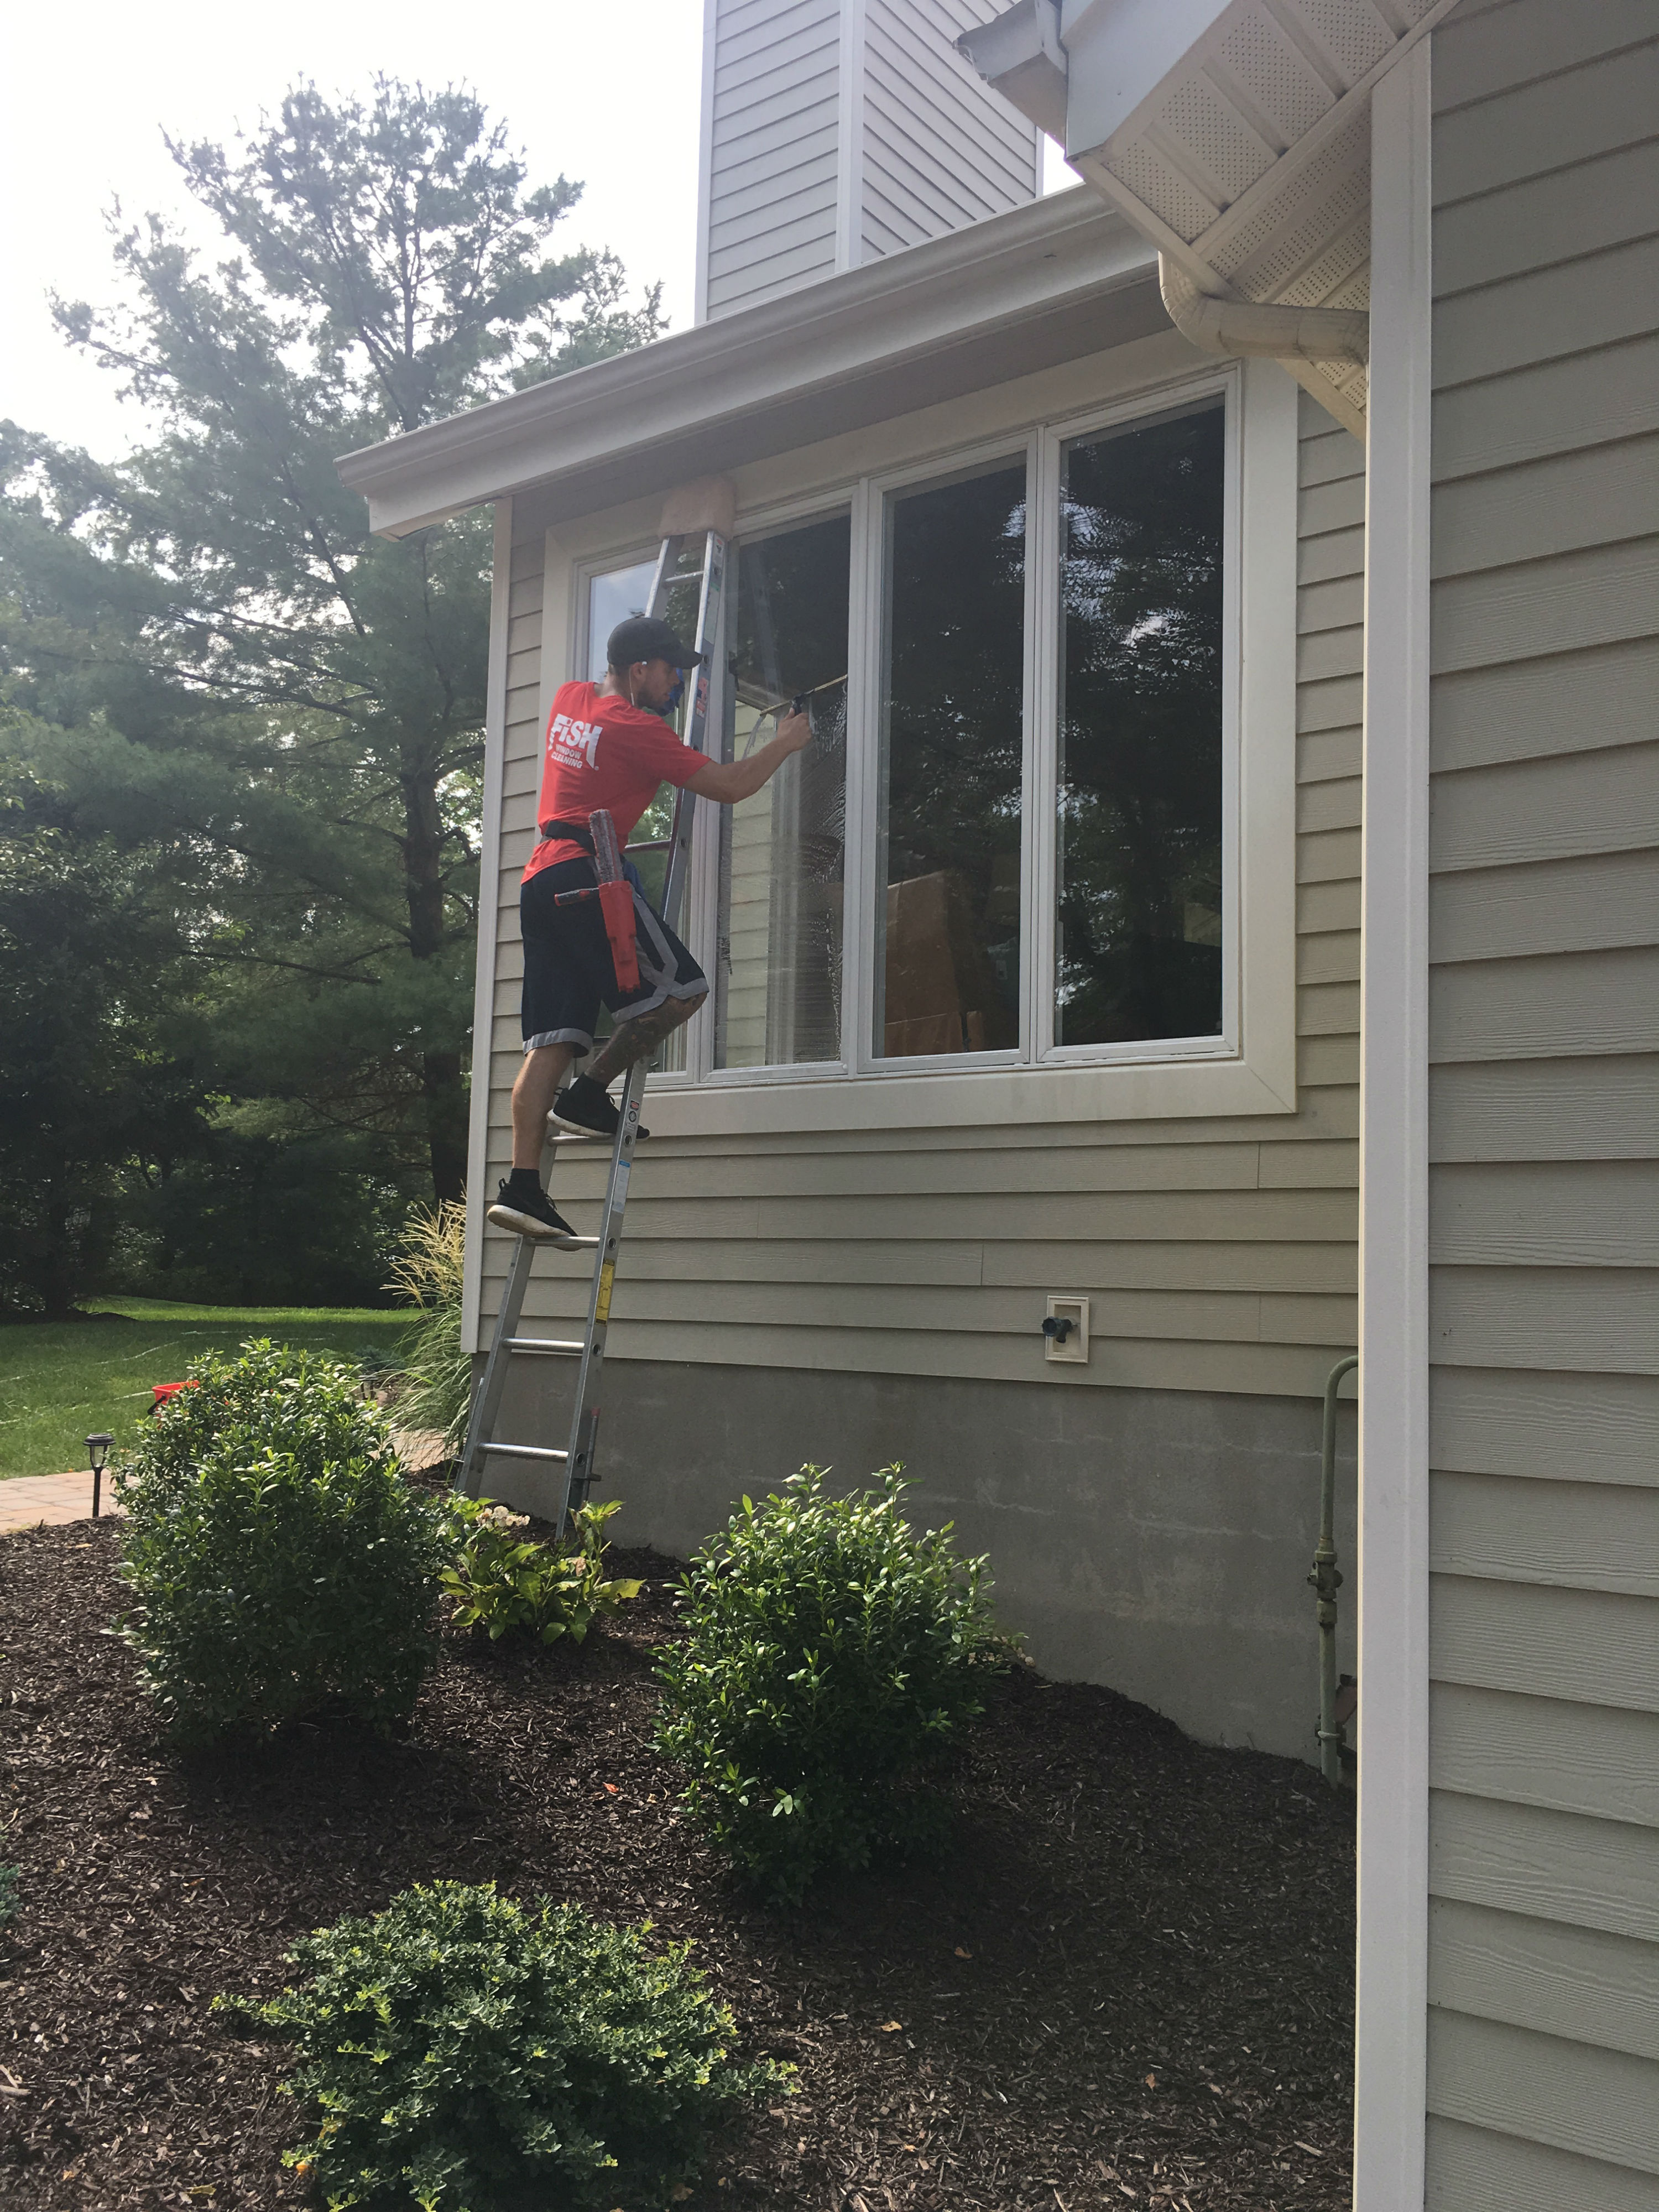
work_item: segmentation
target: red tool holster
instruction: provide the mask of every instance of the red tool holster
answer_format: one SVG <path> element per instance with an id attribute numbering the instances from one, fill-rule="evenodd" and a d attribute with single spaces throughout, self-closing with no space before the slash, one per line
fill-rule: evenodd
<path id="1" fill-rule="evenodd" d="M 633 889 L 624 879 L 600 883 L 597 888 L 617 984 L 625 998 L 636 993 L 640 984 Z"/>
<path id="2" fill-rule="evenodd" d="M 595 809 L 586 826 L 551 823 L 541 825 L 543 836 L 562 831 L 592 852 L 598 881 L 596 887 L 557 894 L 556 904 L 580 902 L 598 896 L 619 990 L 624 998 L 635 994 L 640 985 L 633 889 L 622 872 L 621 854 L 610 813 Z"/>

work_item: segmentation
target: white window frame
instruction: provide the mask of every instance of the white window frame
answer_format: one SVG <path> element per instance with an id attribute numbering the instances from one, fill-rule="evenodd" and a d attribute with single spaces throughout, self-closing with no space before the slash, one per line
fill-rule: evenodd
<path id="1" fill-rule="evenodd" d="M 743 1069 L 713 1067 L 713 1014 L 700 1012 L 689 1028 L 685 1072 L 653 1076 L 654 1121 L 666 1133 L 703 1134 L 1292 1113 L 1295 1109 L 1295 811 L 1297 389 L 1275 362 L 1247 361 L 1166 380 L 1086 410 L 1050 414 L 863 476 L 740 511 L 733 538 L 741 542 L 851 509 L 847 856 L 843 935 L 843 1056 L 839 1061 Z M 1059 467 L 1066 441 L 1180 411 L 1218 392 L 1225 398 L 1223 728 L 1223 1028 L 1218 1036 L 1066 1047 L 1052 1042 L 1059 620 Z M 889 493 L 1017 459 L 1024 449 L 1028 475 L 1022 866 L 1021 1044 L 1008 1052 L 889 1059 L 873 1054 L 876 823 L 884 510 Z M 711 975 L 718 914 L 719 840 L 712 808 L 702 807 L 696 824 L 683 933 Z M 575 652 L 586 641 L 589 581 L 655 551 L 629 541 L 573 564 L 570 637 Z M 723 667 L 717 669 L 710 714 L 723 714 Z"/>
<path id="2" fill-rule="evenodd" d="M 1028 746 L 1028 808 L 1033 846 L 1032 1011 L 1029 1058 L 1044 1066 L 1235 1058 L 1239 1048 L 1240 602 L 1242 578 L 1240 379 L 1235 370 L 1223 368 L 1149 409 L 1144 395 L 1048 426 L 1041 434 L 1037 491 L 1038 528 L 1045 554 L 1039 562 L 1034 655 L 1036 664 L 1034 741 Z M 1060 483 L 1062 449 L 1071 441 L 1176 416 L 1213 397 L 1222 398 L 1225 413 L 1224 448 L 1221 750 L 1222 803 L 1222 1014 L 1220 1031 L 1203 1036 L 1127 1041 L 1106 1044 L 1057 1045 L 1053 1039 L 1058 866 L 1059 700 L 1062 642 L 1060 592 Z"/>
<path id="3" fill-rule="evenodd" d="M 1033 690 L 1035 569 L 1031 495 L 1039 465 L 1041 432 L 1034 427 L 1025 433 L 976 441 L 945 457 L 915 462 L 866 480 L 867 496 L 860 561 L 855 559 L 855 585 L 864 597 L 863 635 L 867 641 L 858 695 L 862 744 L 849 746 L 848 823 L 857 824 L 857 927 L 843 933 L 844 961 L 856 933 L 857 966 L 843 978 L 843 1006 L 854 1022 L 852 1061 L 857 1073 L 879 1080 L 925 1076 L 945 1078 L 969 1070 L 1018 1069 L 1027 1066 L 1031 994 L 1026 902 L 1031 876 L 1031 767 L 1035 728 Z M 874 1051 L 876 901 L 886 892 L 878 878 L 880 749 L 887 502 L 893 494 L 969 478 L 1023 460 L 1026 470 L 1026 520 L 1023 623 L 1020 1042 L 1013 1048 L 986 1052 L 890 1057 Z M 858 811 L 854 812 L 850 769 L 854 751 L 859 756 Z"/>

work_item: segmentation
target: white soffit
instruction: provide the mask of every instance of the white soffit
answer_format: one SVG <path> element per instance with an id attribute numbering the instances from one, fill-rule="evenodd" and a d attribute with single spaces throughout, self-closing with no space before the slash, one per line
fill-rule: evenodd
<path id="1" fill-rule="evenodd" d="M 1368 308 L 1370 283 L 1370 94 L 1372 85 L 1456 0 L 1063 0 L 1057 20 L 1066 65 L 1066 155 L 1073 166 L 1213 297 L 1309 307 Z M 1352 363 L 1298 364 L 1293 372 L 1349 428 L 1364 432 L 1367 371 Z M 1177 15 L 1195 33 L 1170 66 L 1167 33 Z M 1003 88 L 1018 104 L 1018 87 L 1011 78 Z"/>

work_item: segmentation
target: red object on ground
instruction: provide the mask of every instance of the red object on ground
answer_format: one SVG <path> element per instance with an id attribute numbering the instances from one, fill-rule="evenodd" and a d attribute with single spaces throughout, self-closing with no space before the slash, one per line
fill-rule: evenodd
<path id="1" fill-rule="evenodd" d="M 169 1400 L 181 1391 L 199 1387 L 199 1382 L 193 1378 L 182 1382 L 170 1382 L 152 1386 L 154 1402 L 152 1412 L 157 1412 Z"/>

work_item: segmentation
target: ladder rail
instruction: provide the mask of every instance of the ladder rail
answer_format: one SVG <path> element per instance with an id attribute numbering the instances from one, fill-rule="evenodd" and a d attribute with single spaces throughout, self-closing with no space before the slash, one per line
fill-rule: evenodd
<path id="1" fill-rule="evenodd" d="M 573 1508 L 584 1503 L 593 1481 L 599 1410 L 599 1395 L 618 1256 L 647 1068 L 641 1060 L 627 1071 L 597 1238 L 580 1240 L 597 1248 L 582 1338 L 558 1340 L 519 1335 L 536 1240 L 518 1237 L 495 1321 L 483 1374 L 476 1392 L 454 1486 L 472 1498 L 481 1494 L 485 1463 L 490 1455 L 564 1467 L 565 1475 L 557 1526 L 562 1536 Z M 496 1443 L 492 1437 L 512 1357 L 579 1357 L 568 1449 Z M 708 722 L 723 620 L 727 549 L 724 536 L 711 529 L 705 535 L 696 640 L 702 659 L 695 672 L 682 742 L 702 750 Z M 671 929 L 677 928 L 689 878 L 696 796 L 682 786 L 677 788 L 669 837 L 647 841 L 647 848 L 667 850 L 660 917 Z M 669 536 L 661 541 L 646 612 L 659 614 L 682 538 Z"/>
<path id="2" fill-rule="evenodd" d="M 493 1430 L 507 1375 L 507 1342 L 516 1332 L 533 1255 L 532 1240 L 521 1237 L 517 1239 L 498 1310 L 484 1372 L 474 1398 L 466 1437 L 454 1484 L 456 1490 L 473 1498 L 479 1495 L 483 1468 L 483 1443 Z"/>
<path id="3" fill-rule="evenodd" d="M 584 1504 L 595 1480 L 595 1457 L 600 1409 L 599 1395 L 618 1255 L 647 1067 L 639 1060 L 627 1072 L 600 1228 L 600 1246 L 591 1291 L 584 1352 L 578 1371 L 566 1463 L 567 1475 L 561 1529 L 574 1507 Z M 726 550 L 725 538 L 711 529 L 706 535 L 695 646 L 702 659 L 696 671 L 683 743 L 699 750 L 707 729 L 712 693 L 711 682 L 723 619 Z M 696 796 L 684 786 L 677 787 L 660 915 L 669 929 L 676 929 L 689 872 Z M 665 540 L 659 559 L 650 611 L 656 612 L 665 583 L 672 540 Z"/>

